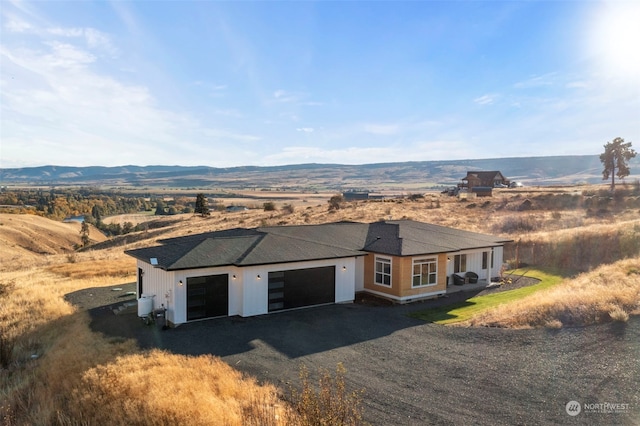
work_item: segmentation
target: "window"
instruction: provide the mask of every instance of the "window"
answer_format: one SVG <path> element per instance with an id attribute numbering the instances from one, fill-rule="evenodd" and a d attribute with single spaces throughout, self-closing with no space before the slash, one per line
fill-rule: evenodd
<path id="1" fill-rule="evenodd" d="M 391 259 L 387 258 L 379 257 L 375 257 L 375 283 L 381 285 L 391 287 Z"/>
<path id="2" fill-rule="evenodd" d="M 487 269 L 489 262 L 489 258 L 490 260 L 490 267 L 493 268 L 493 264 L 494 258 L 493 253 L 494 249 L 492 247 L 491 252 L 483 252 L 482 255 L 482 269 Z"/>
<path id="3" fill-rule="evenodd" d="M 412 286 L 414 287 L 434 285 L 437 283 L 437 263 L 436 258 L 425 258 L 421 259 L 415 259 L 413 262 L 413 277 Z"/>
<path id="4" fill-rule="evenodd" d="M 466 254 L 462 254 L 460 255 L 455 255 L 454 262 L 454 273 L 466 272 L 467 268 L 466 264 L 467 256 Z"/>

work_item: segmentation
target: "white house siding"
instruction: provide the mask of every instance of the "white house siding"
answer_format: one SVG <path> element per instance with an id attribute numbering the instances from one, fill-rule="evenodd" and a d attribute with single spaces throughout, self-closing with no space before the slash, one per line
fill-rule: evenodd
<path id="1" fill-rule="evenodd" d="M 239 315 L 245 317 L 263 314 L 268 312 L 268 272 L 286 269 L 275 264 L 275 268 L 269 268 L 264 266 L 246 267 L 243 268 L 242 293 L 242 300 L 240 304 L 240 308 Z"/>
<path id="2" fill-rule="evenodd" d="M 360 292 L 364 291 L 364 272 L 365 256 L 362 256 L 355 258 L 355 276 L 354 280 L 355 284 L 355 292 Z"/>
<path id="3" fill-rule="evenodd" d="M 357 266 L 359 258 L 350 258 L 346 259 L 341 259 L 341 262 L 338 262 L 335 269 L 336 275 L 335 286 L 336 284 L 335 299 L 335 303 L 351 302 L 354 300 L 355 288 L 356 284 Z"/>
<path id="4" fill-rule="evenodd" d="M 159 309 L 163 306 L 167 309 L 166 318 L 169 321 L 174 322 L 176 311 L 175 309 L 177 293 L 175 289 L 174 278 L 174 274 L 155 267 L 145 262 L 138 261 L 137 265 L 143 272 L 143 286 L 142 290 L 144 295 L 152 296 L 153 302 L 153 309 Z M 142 297 L 139 293 L 138 298 Z"/>
<path id="5" fill-rule="evenodd" d="M 493 247 L 493 269 L 491 266 L 491 256 L 492 249 L 488 248 L 469 250 L 450 253 L 446 255 L 451 259 L 447 263 L 447 276 L 450 277 L 454 272 L 454 263 L 455 255 L 467 254 L 466 267 L 466 271 L 471 271 L 477 273 L 480 279 L 489 282 L 492 277 L 499 276 L 500 271 L 503 261 L 503 246 Z M 487 263 L 487 269 L 482 269 L 482 260 L 483 252 L 488 252 Z"/>
<path id="6" fill-rule="evenodd" d="M 175 325 L 187 322 L 186 302 L 187 296 L 187 278 L 214 275 L 227 274 L 229 278 L 229 315 L 239 315 L 245 317 L 268 313 L 268 276 L 269 272 L 331 266 L 335 266 L 335 303 L 349 302 L 354 300 L 356 278 L 358 271 L 363 269 L 362 257 L 316 261 L 256 266 L 239 268 L 234 266 L 174 271 L 166 271 L 152 266 L 145 262 L 138 261 L 138 267 L 144 271 L 143 280 L 143 294 L 153 295 L 153 309 L 159 309 L 163 303 L 167 310 L 166 317 L 168 321 Z"/>
<path id="7" fill-rule="evenodd" d="M 493 252 L 494 259 L 493 260 L 493 267 L 490 276 L 491 278 L 500 276 L 501 269 L 504 262 L 504 249 L 503 245 L 498 247 L 494 247 Z"/>
<path id="8" fill-rule="evenodd" d="M 356 258 L 346 258 L 342 259 L 333 259 L 303 262 L 287 263 L 246 267 L 243 268 L 242 310 L 238 314 L 244 317 L 268 313 L 268 276 L 269 272 L 304 269 L 331 266 L 335 266 L 335 303 L 348 302 L 353 301 L 355 293 Z"/>

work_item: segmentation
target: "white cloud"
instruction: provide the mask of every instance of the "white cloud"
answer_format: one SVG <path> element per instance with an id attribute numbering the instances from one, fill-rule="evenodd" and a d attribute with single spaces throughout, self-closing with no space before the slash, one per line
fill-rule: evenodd
<path id="1" fill-rule="evenodd" d="M 3 27 L 9 32 L 18 33 L 28 32 L 32 29 L 32 25 L 24 20 L 23 20 L 18 17 L 9 14 L 6 18 L 6 22 Z"/>
<path id="2" fill-rule="evenodd" d="M 480 105 L 489 105 L 493 104 L 496 99 L 497 99 L 498 95 L 492 94 L 487 94 L 485 95 L 484 95 L 474 99 L 473 102 Z"/>
<path id="3" fill-rule="evenodd" d="M 586 81 L 572 81 L 567 83 L 565 87 L 571 89 L 583 89 L 588 88 L 590 87 L 590 83 Z"/>
<path id="4" fill-rule="evenodd" d="M 104 33 L 93 28 L 69 28 L 54 27 L 46 29 L 46 32 L 51 35 L 69 38 L 82 38 L 90 49 L 103 51 L 112 56 L 117 56 L 119 52 L 117 48 L 112 43 L 109 36 Z"/>
<path id="5" fill-rule="evenodd" d="M 202 87 L 210 97 L 219 98 L 224 97 L 228 87 L 226 84 L 216 84 L 203 81 L 197 81 L 193 83 L 195 86 Z"/>
<path id="6" fill-rule="evenodd" d="M 88 52 L 78 48 L 70 44 L 53 41 L 45 43 L 51 47 L 51 52 L 43 57 L 46 62 L 39 65 L 49 68 L 55 67 L 70 68 L 74 68 L 83 67 L 87 64 L 95 62 L 96 58 L 95 56 Z"/>
<path id="7" fill-rule="evenodd" d="M 399 132 L 400 128 L 399 124 L 390 124 L 370 123 L 366 123 L 362 125 L 362 131 L 369 134 L 378 135 L 387 135 L 385 136 L 396 134 Z"/>
<path id="8" fill-rule="evenodd" d="M 297 93 L 288 92 L 284 90 L 277 90 L 273 92 L 273 100 L 277 102 L 283 103 L 287 103 L 298 102 L 300 99 L 301 95 Z"/>
<path id="9" fill-rule="evenodd" d="M 329 163 L 352 164 L 359 164 L 377 162 L 382 158 L 389 158 L 389 161 L 394 161 L 393 158 L 398 156 L 399 152 L 391 148 L 383 147 L 351 147 L 336 149 L 325 149 L 318 147 L 291 146 L 283 148 L 280 152 L 268 155 L 262 159 L 262 164 L 276 164 L 280 165 L 307 162 Z"/>
<path id="10" fill-rule="evenodd" d="M 538 88 L 546 86 L 551 86 L 555 84 L 559 75 L 555 72 L 551 72 L 546 74 L 538 76 L 533 76 L 523 81 L 518 82 L 513 85 L 513 87 L 519 89 L 523 89 Z"/>
<path id="11" fill-rule="evenodd" d="M 56 163 L 73 165 L 166 164 L 170 162 L 225 165 L 242 163 L 246 144 L 253 144 L 261 138 L 247 132 L 239 132 L 214 125 L 205 125 L 185 112 L 177 112 L 159 106 L 150 88 L 145 85 L 122 81 L 101 72 L 102 59 L 92 53 L 91 47 L 106 49 L 108 37 L 102 33 L 74 28 L 58 28 L 52 31 L 37 31 L 39 41 L 30 48 L 18 47 L 6 42 L 0 49 L 3 65 L 0 91 L 2 107 L 2 155 L 4 164 L 38 165 Z M 58 41 L 57 37 L 66 37 L 65 42 Z"/>
<path id="12" fill-rule="evenodd" d="M 314 132 L 314 128 L 308 127 L 303 127 L 301 128 L 297 128 L 296 131 L 301 132 L 308 133 L 312 133 Z"/>

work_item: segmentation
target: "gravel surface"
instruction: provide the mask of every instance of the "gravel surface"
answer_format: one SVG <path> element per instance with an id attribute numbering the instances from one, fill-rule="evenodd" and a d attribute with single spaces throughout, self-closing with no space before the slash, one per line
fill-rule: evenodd
<path id="1" fill-rule="evenodd" d="M 350 389 L 364 389 L 364 417 L 372 425 L 479 424 L 495 425 L 534 424 L 640 424 L 640 318 L 632 317 L 628 322 L 551 330 L 520 330 L 449 327 L 426 323 L 406 316 L 410 312 L 468 298 L 478 292 L 463 293 L 423 303 L 400 306 L 387 306 L 365 303 L 326 306 L 248 318 L 230 317 L 192 323 L 164 331 L 154 326 L 145 326 L 135 313 L 114 315 L 112 310 L 127 298 L 113 300 L 115 293 L 123 294 L 130 290 L 122 284 L 122 290 L 90 289 L 91 297 L 78 292 L 68 295 L 68 300 L 84 306 L 92 315 L 92 329 L 109 335 L 136 339 L 142 348 L 161 348 L 180 354 L 211 354 L 219 356 L 233 367 L 287 390 L 290 384 L 297 385 L 300 365 L 305 364 L 313 378 L 320 369 L 335 370 L 337 363 L 342 363 L 347 371 L 346 380 Z M 575 417 L 567 415 L 566 404 L 573 399 L 581 404 L 582 412 Z M 600 412 L 599 408 L 612 408 L 601 404 L 619 404 L 616 412 Z M 113 304 L 99 304 L 102 297 Z"/>

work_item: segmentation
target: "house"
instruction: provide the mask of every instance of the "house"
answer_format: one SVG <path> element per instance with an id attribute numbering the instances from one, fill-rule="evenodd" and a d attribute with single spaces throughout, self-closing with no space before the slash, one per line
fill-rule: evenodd
<path id="1" fill-rule="evenodd" d="M 362 191 L 350 190 L 342 193 L 342 195 L 345 200 L 346 201 L 350 201 L 365 200 L 369 199 L 369 191 Z"/>
<path id="2" fill-rule="evenodd" d="M 494 188 L 499 187 L 509 187 L 509 180 L 503 176 L 500 171 L 468 171 L 466 177 L 462 178 L 462 183 L 458 186 L 461 188 L 466 188 L 470 191 L 476 187 Z"/>
<path id="3" fill-rule="evenodd" d="M 127 254 L 137 259 L 138 276 L 137 293 L 139 298 L 153 298 L 153 309 L 166 308 L 166 320 L 173 325 L 213 317 L 235 315 L 245 317 L 310 306 L 353 301 L 357 292 L 366 292 L 403 303 L 445 294 L 452 273 L 475 272 L 484 283 L 498 275 L 503 262 L 503 238 L 409 220 L 399 220 L 370 223 L 342 222 L 314 225 L 259 227 L 251 229 L 238 228 L 162 240 L 157 246 L 128 250 Z"/>
<path id="4" fill-rule="evenodd" d="M 249 210 L 248 207 L 239 205 L 229 205 L 231 206 L 227 206 L 225 210 L 228 212 L 234 212 L 245 211 Z"/>

